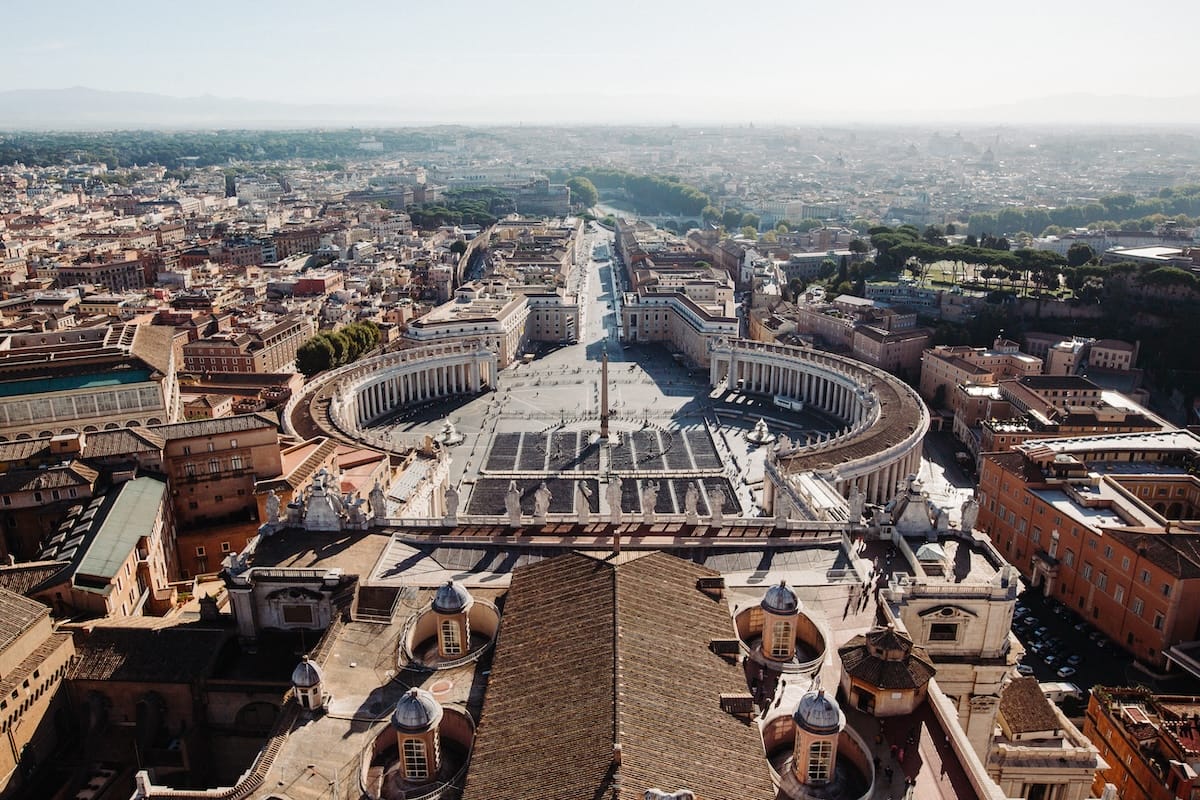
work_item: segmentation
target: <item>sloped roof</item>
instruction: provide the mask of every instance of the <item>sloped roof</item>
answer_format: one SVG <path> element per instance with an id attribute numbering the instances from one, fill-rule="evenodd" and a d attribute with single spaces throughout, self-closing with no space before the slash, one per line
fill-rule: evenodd
<path id="1" fill-rule="evenodd" d="M 856 635 L 838 650 L 845 672 L 855 679 L 881 689 L 913 689 L 925 686 L 937 671 L 924 648 L 912 644 L 910 639 L 902 639 L 895 630 Z M 911 648 L 902 660 L 887 660 L 872 653 L 872 644 L 883 650 Z"/>
<path id="2" fill-rule="evenodd" d="M 97 627 L 77 644 L 77 657 L 68 676 L 71 680 L 91 680 L 159 683 L 189 683 L 210 675 L 224 643 L 230 636 L 230 631 L 190 626 L 179 626 L 174 628 Z"/>
<path id="3" fill-rule="evenodd" d="M 1017 677 L 1002 690 L 1000 702 L 1000 712 L 1010 731 L 1015 734 L 1042 731 L 1052 731 L 1059 728 L 1059 721 L 1051 706 L 1050 702 L 1043 693 L 1035 676 Z"/>
<path id="4" fill-rule="evenodd" d="M 24 595 L 36 589 L 61 572 L 69 565 L 60 561 L 37 561 L 17 564 L 10 566 L 0 566 L 0 587 L 14 593 Z"/>
<path id="5" fill-rule="evenodd" d="M 706 800 L 776 797 L 760 740 L 754 729 L 719 709 L 719 694 L 747 690 L 740 670 L 708 650 L 711 639 L 732 637 L 732 622 L 726 606 L 696 589 L 697 579 L 719 573 L 662 553 L 602 560 L 574 552 L 514 570 L 464 796 L 465 800 L 543 797 L 597 797 L 608 794 L 617 779 L 635 796 L 654 786 L 672 789 L 687 787 Z M 613 743 L 622 745 L 621 766 L 613 766 Z"/>
<path id="6" fill-rule="evenodd" d="M 4 652 L 7 648 L 40 619 L 50 613 L 50 607 L 5 589 L 0 589 L 0 653 Z"/>

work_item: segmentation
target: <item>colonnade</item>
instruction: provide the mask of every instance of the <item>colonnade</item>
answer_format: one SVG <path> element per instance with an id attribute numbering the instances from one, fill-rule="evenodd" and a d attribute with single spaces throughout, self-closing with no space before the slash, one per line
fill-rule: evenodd
<path id="1" fill-rule="evenodd" d="M 768 470 L 768 483 L 786 477 L 790 470 L 813 470 L 828 481 L 845 497 L 856 487 L 871 503 L 882 503 L 893 497 L 900 482 L 919 471 L 923 438 L 929 426 L 928 410 L 915 391 L 891 374 L 853 359 L 810 349 L 742 340 L 727 340 L 713 345 L 710 361 L 710 383 L 715 387 L 724 382 L 731 388 L 766 395 L 782 395 L 833 416 L 845 423 L 846 429 L 832 439 L 801 447 Z M 773 485 L 764 490 L 764 505 L 769 507 L 775 493 Z"/>
<path id="2" fill-rule="evenodd" d="M 419 403 L 447 396 L 478 393 L 489 381 L 483 365 L 473 362 L 423 366 L 418 364 L 405 371 L 380 375 L 377 379 L 358 387 L 352 398 L 353 418 L 357 426 L 362 426 L 401 406 L 413 403 Z"/>

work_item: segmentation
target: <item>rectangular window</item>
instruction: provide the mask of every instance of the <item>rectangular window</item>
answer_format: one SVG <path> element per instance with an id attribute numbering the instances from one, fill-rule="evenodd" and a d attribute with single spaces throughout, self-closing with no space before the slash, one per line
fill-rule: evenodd
<path id="1" fill-rule="evenodd" d="M 930 628 L 930 632 L 929 641 L 937 641 L 952 642 L 957 641 L 958 635 L 958 627 L 957 623 L 933 623 Z"/>
<path id="2" fill-rule="evenodd" d="M 1133 600 L 1130 608 L 1131 612 L 1140 617 L 1144 608 L 1144 604 L 1141 598 L 1135 598 Z"/>
<path id="3" fill-rule="evenodd" d="M 1102 590 L 1105 590 L 1107 586 L 1107 576 L 1105 573 L 1101 573 L 1098 577 L 1096 583 L 1097 587 Z M 1118 591 L 1120 588 L 1118 586 Z"/>
<path id="4" fill-rule="evenodd" d="M 1171 585 L 1168 583 L 1162 583 L 1162 595 L 1165 597 L 1170 597 L 1171 593 Z"/>
<path id="5" fill-rule="evenodd" d="M 1129 569 L 1131 563 L 1129 557 L 1122 557 L 1122 571 L 1127 572 Z"/>
<path id="6" fill-rule="evenodd" d="M 313 608 L 308 605 L 291 604 L 282 606 L 282 613 L 285 623 L 292 624 L 310 625 L 314 622 L 313 615 Z"/>
<path id="7" fill-rule="evenodd" d="M 1122 603 L 1124 599 L 1125 593 L 1123 586 L 1116 586 L 1113 594 L 1114 600 L 1118 603 Z"/>
<path id="8" fill-rule="evenodd" d="M 1143 569 L 1140 575 L 1141 582 L 1145 585 L 1150 585 L 1151 579 L 1151 574 L 1149 570 Z"/>
<path id="9" fill-rule="evenodd" d="M 1106 545 L 1104 549 L 1104 555 L 1106 559 L 1111 559 L 1113 555 L 1113 550 L 1110 545 Z"/>
<path id="10" fill-rule="evenodd" d="M 209 459 L 209 468 L 210 474 L 218 474 L 220 471 L 220 462 L 216 459 Z"/>
<path id="11" fill-rule="evenodd" d="M 405 738 L 403 742 L 404 764 L 404 777 L 409 780 L 416 779 L 424 779 L 428 777 L 428 771 L 426 758 L 425 743 L 419 739 Z"/>
<path id="12" fill-rule="evenodd" d="M 1160 612 L 1156 612 L 1154 617 L 1153 626 L 1156 630 L 1162 631 L 1164 624 L 1164 617 Z"/>
<path id="13" fill-rule="evenodd" d="M 221 542 L 220 547 L 222 553 L 229 553 L 231 550 L 231 542 Z"/>
<path id="14" fill-rule="evenodd" d="M 195 553 L 197 557 L 202 557 L 206 555 L 206 551 L 204 546 L 197 546 L 195 549 Z"/>
<path id="15" fill-rule="evenodd" d="M 1073 566 L 1075 557 L 1073 551 L 1067 549 L 1064 556 L 1064 563 L 1068 566 Z"/>
<path id="16" fill-rule="evenodd" d="M 230 438 L 229 446 L 231 449 L 239 447 L 238 446 L 238 440 L 235 438 L 231 439 Z"/>
<path id="17" fill-rule="evenodd" d="M 1082 566 L 1081 573 L 1081 577 L 1085 580 L 1089 580 L 1092 572 L 1092 564 L 1085 562 Z"/>
<path id="18" fill-rule="evenodd" d="M 235 455 L 231 457 L 230 464 L 230 468 L 233 470 L 242 470 L 242 459 L 240 455 Z"/>

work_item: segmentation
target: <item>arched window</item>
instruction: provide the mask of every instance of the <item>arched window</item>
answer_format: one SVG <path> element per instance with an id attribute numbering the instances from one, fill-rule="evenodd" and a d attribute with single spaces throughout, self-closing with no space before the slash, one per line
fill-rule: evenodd
<path id="1" fill-rule="evenodd" d="M 773 623 L 772 631 L 773 637 L 770 655 L 774 658 L 784 658 L 789 656 L 791 652 L 790 646 L 791 632 L 791 626 L 790 622 L 780 620 Z"/>
<path id="2" fill-rule="evenodd" d="M 442 646 L 442 652 L 446 655 L 457 655 L 461 654 L 462 650 L 460 639 L 460 629 L 457 621 L 448 619 L 441 622 L 440 630 Z"/>
<path id="3" fill-rule="evenodd" d="M 403 740 L 404 774 L 407 779 L 423 779 L 428 777 L 428 769 L 426 757 L 426 749 L 424 741 L 420 739 L 407 738 Z"/>
<path id="4" fill-rule="evenodd" d="M 807 774 L 809 782 L 826 782 L 830 779 L 832 763 L 832 743 L 827 740 L 812 742 L 809 748 L 809 757 Z"/>

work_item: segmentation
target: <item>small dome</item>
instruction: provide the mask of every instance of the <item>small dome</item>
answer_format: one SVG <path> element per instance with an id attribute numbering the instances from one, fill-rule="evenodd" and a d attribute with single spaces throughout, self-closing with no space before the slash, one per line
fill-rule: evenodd
<path id="1" fill-rule="evenodd" d="M 432 694 L 427 691 L 414 687 L 402 696 L 397 703 L 391 719 L 391 724 L 401 731 L 411 733 L 427 732 L 438 725 L 443 713 L 442 708 Z"/>
<path id="2" fill-rule="evenodd" d="M 782 581 L 777 585 L 773 586 L 767 590 L 761 602 L 761 607 L 768 612 L 781 615 L 795 614 L 799 609 L 800 603 L 796 593 Z"/>
<path id="3" fill-rule="evenodd" d="M 824 690 L 808 691 L 801 699 L 793 715 L 793 719 L 798 727 L 810 733 L 818 735 L 827 735 L 840 732 L 845 727 L 845 717 L 836 701 L 825 694 Z"/>
<path id="4" fill-rule="evenodd" d="M 323 675 L 319 667 L 305 656 L 301 662 L 297 665 L 292 674 L 291 678 L 291 682 L 294 687 L 298 689 L 310 689 L 320 685 L 323 680 Z"/>
<path id="5" fill-rule="evenodd" d="M 473 603 L 473 598 L 461 582 L 450 580 L 438 588 L 432 603 L 432 607 L 434 611 L 445 614 L 454 614 L 461 613 L 469 608 Z"/>

